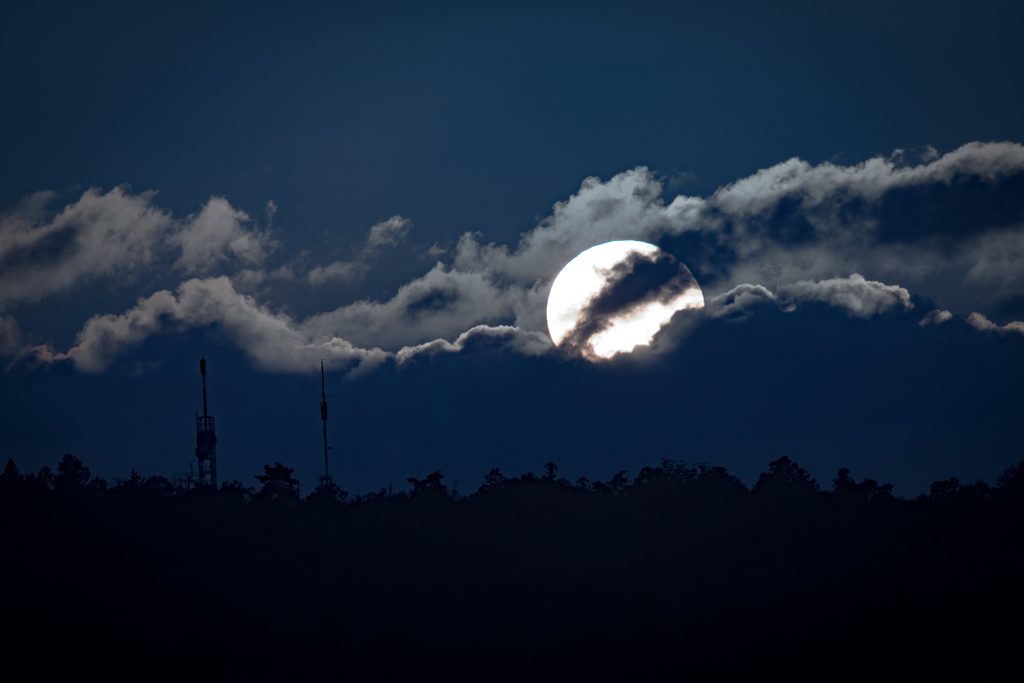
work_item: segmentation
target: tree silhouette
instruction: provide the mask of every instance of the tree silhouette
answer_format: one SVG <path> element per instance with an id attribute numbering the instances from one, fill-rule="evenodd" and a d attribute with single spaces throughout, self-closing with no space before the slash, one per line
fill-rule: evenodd
<path id="1" fill-rule="evenodd" d="M 787 498 L 795 498 L 812 496 L 819 491 L 818 484 L 812 479 L 807 471 L 801 468 L 787 456 L 783 456 L 777 460 L 769 463 L 769 472 L 761 474 L 752 491 L 755 496 L 777 496 Z"/>
<path id="2" fill-rule="evenodd" d="M 865 478 L 859 483 L 852 479 L 849 468 L 841 468 L 833 480 L 833 489 L 832 494 L 843 498 L 869 501 L 888 500 L 894 500 L 892 492 L 893 484 L 880 484 L 874 480 Z"/>
<path id="3" fill-rule="evenodd" d="M 229 482 L 222 482 L 218 495 L 218 500 L 227 504 L 241 505 L 247 503 L 255 493 L 253 487 L 247 487 L 237 480 Z"/>
<path id="4" fill-rule="evenodd" d="M 1009 497 L 1024 498 L 1024 460 L 1019 464 L 1011 465 L 998 477 L 997 483 L 1001 493 L 1004 497 Z"/>
<path id="5" fill-rule="evenodd" d="M 306 498 L 305 503 L 319 507 L 339 507 L 346 499 L 349 494 L 334 483 L 330 483 L 325 485 L 319 486 L 310 494 Z"/>
<path id="6" fill-rule="evenodd" d="M 262 484 L 260 491 L 254 496 L 254 500 L 279 503 L 297 503 L 299 498 L 299 481 L 293 478 L 294 469 L 286 467 L 276 461 L 273 466 L 264 465 L 264 475 L 254 475 Z"/>
<path id="7" fill-rule="evenodd" d="M 935 500 L 945 499 L 953 496 L 961 490 L 961 486 L 957 477 L 953 477 L 947 480 L 935 481 L 930 486 L 929 497 Z"/>
<path id="8" fill-rule="evenodd" d="M 24 480 L 13 460 L 9 458 L 5 466 L 4 474 L 0 476 L 0 481 L 5 485 L 14 485 L 19 484 Z"/>
<path id="9" fill-rule="evenodd" d="M 85 466 L 78 457 L 65 453 L 57 468 L 57 473 L 53 480 L 53 485 L 55 490 L 67 493 L 80 491 L 88 486 L 91 475 L 89 468 Z"/>
<path id="10" fill-rule="evenodd" d="M 437 492 L 447 496 L 448 492 L 447 488 L 441 481 L 445 476 L 438 470 L 426 475 L 425 479 L 409 478 L 406 480 L 414 485 L 413 493 Z"/>
<path id="11" fill-rule="evenodd" d="M 919 675 L 954 674 L 955 662 L 928 654 L 955 650 L 983 676 L 986 663 L 1013 664 L 1015 633 L 1004 624 L 1024 607 L 1024 555 L 1017 540 L 1024 531 L 1021 465 L 1008 466 L 995 487 L 952 480 L 935 482 L 928 495 L 908 500 L 893 495 L 891 486 L 838 471 L 827 494 L 787 456 L 772 462 L 751 491 L 723 468 L 664 460 L 629 479 L 622 470 L 604 482 L 569 484 L 548 464 L 542 476 L 489 471 L 479 492 L 462 499 L 449 494 L 440 471 L 409 480 L 413 493 L 348 497 L 336 487 L 321 487 L 301 501 L 293 470 L 278 463 L 263 467 L 258 494 L 234 480 L 216 490 L 177 490 L 163 477 L 145 477 L 135 471 L 104 489 L 79 459 L 67 454 L 56 468 L 24 477 L 11 459 L 0 476 L 0 517 L 5 531 L 0 612 L 17 627 L 5 643 L 15 663 L 46 661 L 48 673 L 74 674 L 82 661 L 110 660 L 135 673 L 160 660 L 177 676 L 200 670 L 252 679 L 349 679 L 408 680 L 422 675 L 424 663 L 443 659 L 449 679 L 522 680 L 529 677 L 611 680 L 756 676 L 773 669 L 815 674 L 841 661 L 846 669 L 870 675 L 880 661 L 900 661 Z M 46 659 L 54 639 L 66 642 L 68 657 Z M 211 645 L 177 656 L 203 633 Z"/>

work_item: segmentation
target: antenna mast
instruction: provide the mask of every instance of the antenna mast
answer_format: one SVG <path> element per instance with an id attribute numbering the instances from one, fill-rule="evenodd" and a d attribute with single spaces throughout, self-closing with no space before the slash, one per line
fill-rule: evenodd
<path id="1" fill-rule="evenodd" d="M 323 360 L 321 360 L 322 399 L 320 404 L 321 410 L 321 416 L 323 423 L 324 457 L 325 474 L 319 478 L 319 485 L 322 487 L 331 485 L 333 483 L 329 473 L 328 447 L 327 442 L 327 409 L 325 389 Z"/>
<path id="2" fill-rule="evenodd" d="M 208 417 L 207 404 L 206 375 L 205 362 L 205 358 L 203 357 L 200 362 L 200 366 L 202 378 L 203 386 L 204 415 L 204 417 Z"/>
<path id="3" fill-rule="evenodd" d="M 197 487 L 212 486 L 215 490 L 217 485 L 216 466 L 216 445 L 217 441 L 214 428 L 214 417 L 208 415 L 206 385 L 206 367 L 205 358 L 201 358 L 200 369 L 203 380 L 203 392 L 204 410 L 202 418 L 196 415 L 197 445 L 195 452 L 199 467 Z"/>

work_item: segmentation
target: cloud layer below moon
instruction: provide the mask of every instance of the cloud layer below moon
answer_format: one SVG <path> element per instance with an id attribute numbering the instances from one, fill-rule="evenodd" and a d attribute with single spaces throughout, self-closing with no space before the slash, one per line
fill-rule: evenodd
<path id="1" fill-rule="evenodd" d="M 903 152 L 848 166 L 791 159 L 724 186 L 708 197 L 663 197 L 663 186 L 651 171 L 640 166 L 605 181 L 592 177 L 512 246 L 487 242 L 481 233 L 465 233 L 450 254 L 433 247 L 429 255 L 445 257 L 384 301 L 359 301 L 299 320 L 278 304 L 279 286 L 342 287 L 370 271 L 383 250 L 399 249 L 414 226 L 408 218 L 393 216 L 372 227 L 353 261 L 315 263 L 311 253 L 285 254 L 273 233 L 274 203 L 256 218 L 233 207 L 226 198 L 212 197 L 197 214 L 178 219 L 157 205 L 155 192 L 134 194 L 126 187 L 87 190 L 77 201 L 54 211 L 51 193 L 36 193 L 0 216 L 0 354 L 12 359 L 8 367 L 65 362 L 84 372 L 99 372 L 153 335 L 216 324 L 261 369 L 274 372 L 304 372 L 323 356 L 336 368 L 369 370 L 385 362 L 405 363 L 420 354 L 463 351 L 479 341 L 532 355 L 553 350 L 546 333 L 545 305 L 551 283 L 568 260 L 597 243 L 630 239 L 658 243 L 683 256 L 709 297 L 706 315 L 740 321 L 767 304 L 790 312 L 810 304 L 834 306 L 859 319 L 882 314 L 920 315 L 933 324 L 960 317 L 982 332 L 1017 337 L 1023 329 L 1018 321 L 996 319 L 1000 304 L 1024 297 L 1024 150 L 1018 143 L 972 143 L 921 164 L 909 165 Z M 181 283 L 144 293 L 130 309 L 84 316 L 74 345 L 65 351 L 51 347 L 17 322 L 21 311 L 55 295 L 74 297 L 76 289 L 95 280 L 122 289 L 161 279 Z M 940 315 L 912 307 L 911 294 L 936 302 Z"/>

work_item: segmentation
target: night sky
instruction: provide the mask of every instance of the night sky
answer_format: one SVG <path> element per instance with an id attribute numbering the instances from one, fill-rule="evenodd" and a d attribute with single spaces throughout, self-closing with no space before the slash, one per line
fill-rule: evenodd
<path id="1" fill-rule="evenodd" d="M 604 479 L 670 458 L 725 467 L 748 483 L 785 453 L 826 486 L 839 468 L 896 485 L 894 493 L 915 497 L 935 479 L 988 480 L 1021 458 L 1024 439 L 1024 88 L 1024 7 L 1006 3 L 708 3 L 382 4 L 175 3 L 24 3 L 4 9 L 0 26 L 0 381 L 3 456 L 32 471 L 72 452 L 103 478 L 187 472 L 195 449 L 194 412 L 203 408 L 198 358 L 207 358 L 210 411 L 217 418 L 219 480 L 252 484 L 265 463 L 284 462 L 310 492 L 322 470 L 319 363 L 326 362 L 332 472 L 343 489 L 360 494 L 440 470 L 466 494 L 494 467 L 512 476 L 556 462 L 561 476 Z M 690 268 L 708 303 L 700 317 L 668 327 L 647 352 L 595 363 L 552 347 L 544 318 L 547 290 L 562 267 L 585 248 L 619 238 L 655 243 Z"/>

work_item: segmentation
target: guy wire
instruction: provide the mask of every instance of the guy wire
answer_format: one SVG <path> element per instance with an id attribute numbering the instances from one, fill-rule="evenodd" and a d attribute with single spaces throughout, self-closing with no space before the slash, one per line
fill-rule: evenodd
<path id="1" fill-rule="evenodd" d="M 339 449 L 336 453 L 336 460 L 341 472 L 341 476 L 340 481 L 344 481 L 346 477 L 344 466 L 344 461 Z M 335 445 L 339 445 L 340 441 L 337 436 L 337 432 L 334 425 L 333 420 L 331 423 L 331 430 L 335 440 Z"/>
<path id="2" fill-rule="evenodd" d="M 370 483 L 364 471 L 353 447 L 344 429 L 332 412 L 331 416 L 341 432 L 358 467 L 364 480 L 364 484 L 368 487 L 368 490 L 372 490 Z"/>
<path id="3" fill-rule="evenodd" d="M 282 462 L 301 431 L 309 417 L 312 413 L 316 406 L 314 405 L 307 414 L 302 422 L 298 430 L 286 449 L 282 458 Z"/>

